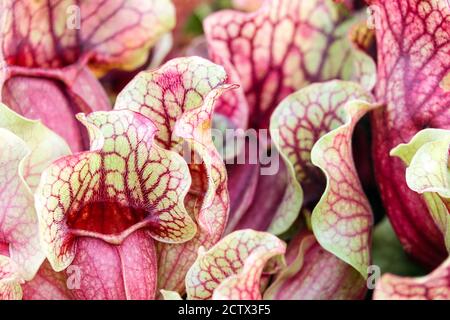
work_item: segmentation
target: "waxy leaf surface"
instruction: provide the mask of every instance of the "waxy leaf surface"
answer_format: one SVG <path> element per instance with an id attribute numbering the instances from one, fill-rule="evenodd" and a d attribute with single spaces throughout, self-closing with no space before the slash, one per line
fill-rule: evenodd
<path id="1" fill-rule="evenodd" d="M 287 173 L 286 166 L 283 161 L 279 159 L 276 150 L 272 150 L 272 159 L 278 159 L 271 164 L 277 169 L 276 174 L 262 174 L 262 167 L 258 164 L 238 164 L 232 165 L 228 168 L 229 180 L 229 187 L 231 207 L 230 212 L 230 220 L 227 226 L 228 232 L 248 228 L 261 231 L 268 230 L 271 225 L 275 213 L 280 212 L 280 208 L 286 209 L 285 213 L 294 212 L 294 210 L 288 211 L 291 205 L 294 206 L 296 202 L 285 203 L 285 199 L 291 199 L 292 194 L 287 182 L 290 178 Z M 288 190 L 288 195 L 285 194 Z"/>
<path id="2" fill-rule="evenodd" d="M 346 104 L 344 110 L 347 119 L 343 125 L 323 136 L 314 146 L 311 152 L 311 161 L 325 173 L 327 180 L 327 185 L 324 193 L 312 213 L 311 222 L 314 233 L 321 246 L 333 253 L 359 271 L 364 278 L 366 278 L 370 259 L 371 232 L 373 221 L 373 214 L 368 200 L 363 190 L 353 161 L 352 144 L 352 135 L 357 122 L 368 112 L 373 110 L 376 106 L 363 101 L 354 100 Z"/>
<path id="3" fill-rule="evenodd" d="M 449 164 L 450 130 L 434 129 L 425 129 L 416 134 L 408 144 L 402 144 L 391 151 L 391 155 L 399 157 L 402 159 L 407 167 L 406 172 L 406 180 L 408 187 L 417 192 L 423 196 L 429 209 L 429 212 L 442 234 L 448 251 L 450 251 L 450 185 Z"/>
<path id="4" fill-rule="evenodd" d="M 377 283 L 374 294 L 374 299 L 379 300 L 450 300 L 450 258 L 447 258 L 439 267 L 427 276 L 419 278 L 413 278 L 401 277 L 389 274 L 383 276 Z"/>
<path id="5" fill-rule="evenodd" d="M 3 50 L 6 62 L 11 65 L 38 68 L 59 68 L 75 63 L 79 59 L 87 59 L 93 68 L 100 72 L 114 68 L 133 69 L 143 64 L 146 60 L 150 48 L 161 35 L 173 28 L 175 15 L 173 6 L 169 0 L 151 0 L 147 1 L 129 0 L 110 1 L 106 0 L 82 1 L 65 1 L 49 0 L 36 2 L 32 1 L 17 1 L 7 0 L 4 7 Z"/>
<path id="6" fill-rule="evenodd" d="M 0 300 L 18 300 L 22 299 L 23 293 L 22 289 L 20 285 L 20 278 L 17 277 L 17 273 L 16 268 L 13 263 L 12 260 L 7 257 L 0 255 Z"/>
<path id="7" fill-rule="evenodd" d="M 2 27 L 0 31 L 0 45 L 4 63 L 2 67 L 3 75 L 0 79 L 1 99 L 14 110 L 29 118 L 40 119 L 50 128 L 66 139 L 73 151 L 85 150 L 88 145 L 88 139 L 83 127 L 79 125 L 74 116 L 77 112 L 88 112 L 111 109 L 109 100 L 100 84 L 88 69 L 87 64 L 99 75 L 113 68 L 133 69 L 141 65 L 146 61 L 150 48 L 160 36 L 174 27 L 174 8 L 169 0 L 138 1 L 134 0 L 106 1 L 102 0 L 86 1 L 66 1 L 48 0 L 35 2 L 6 0 L 2 2 Z"/>
<path id="8" fill-rule="evenodd" d="M 47 128 L 39 121 L 27 119 L 19 115 L 10 109 L 5 104 L 0 104 L 0 127 L 8 130 L 25 142 L 29 149 L 30 153 L 23 161 L 21 174 L 32 191 L 35 190 L 39 182 L 42 171 L 54 160 L 62 156 L 69 154 L 70 150 L 65 141 L 59 136 Z"/>
<path id="9" fill-rule="evenodd" d="M 443 197 L 450 198 L 450 187 L 448 161 L 449 156 L 448 154 L 450 142 L 450 130 L 436 129 L 424 129 L 415 135 L 411 141 L 407 144 L 402 144 L 391 151 L 391 155 L 400 157 L 408 167 L 406 170 L 406 182 L 411 189 L 419 193 L 432 192 L 436 193 Z"/>
<path id="10" fill-rule="evenodd" d="M 270 287 L 264 292 L 264 299 L 289 300 L 337 300 L 346 299 L 351 300 L 364 298 L 366 290 L 366 283 L 359 273 L 353 268 L 332 254 L 324 250 L 315 239 L 314 235 L 307 231 L 303 231 L 293 239 L 288 246 L 286 257 L 288 266 L 284 268 L 278 273 Z"/>
<path id="11" fill-rule="evenodd" d="M 415 134 L 425 128 L 450 129 L 450 92 L 446 80 L 450 71 L 450 8 L 445 0 L 432 1 L 406 0 L 398 1 L 374 0 L 369 2 L 373 10 L 377 41 L 378 61 L 378 78 L 376 90 L 377 101 L 386 105 L 373 114 L 373 146 L 375 170 L 383 201 L 393 227 L 406 250 L 427 267 L 436 267 L 447 257 L 442 234 L 432 218 L 425 202 L 421 196 L 407 187 L 405 176 L 405 166 L 400 159 L 389 156 L 390 151 L 399 144 L 409 142 Z"/>
<path id="12" fill-rule="evenodd" d="M 285 243 L 269 233 L 254 231 L 249 229 L 232 232 L 207 251 L 202 248 L 199 252 L 198 258 L 190 269 L 186 277 L 187 299 L 248 300 L 259 300 L 262 296 L 260 291 L 261 285 L 261 275 L 266 274 L 274 274 L 284 263 L 283 255 L 286 249 Z"/>
<path id="13" fill-rule="evenodd" d="M 224 66 L 233 81 L 242 87 L 245 103 L 240 98 L 239 90 L 233 91 L 237 104 L 228 99 L 229 94 L 223 95 L 228 104 L 219 101 L 216 112 L 232 120 L 235 127 L 257 129 L 269 127 L 270 117 L 278 103 L 290 94 L 312 83 L 338 78 L 358 81 L 367 89 L 371 89 L 375 83 L 375 65 L 372 59 L 355 46 L 348 35 L 353 25 L 359 21 L 358 16 L 351 20 L 347 10 L 329 1 L 280 0 L 282 1 L 266 1 L 259 10 L 251 13 L 232 11 L 222 11 L 208 17 L 204 23 L 205 34 L 208 42 L 210 57 L 216 62 Z M 232 220 L 229 229 L 247 227 L 266 230 L 276 211 L 298 212 L 297 207 L 283 208 L 283 204 L 289 205 L 293 202 L 281 201 L 295 195 L 296 191 L 291 188 L 292 184 L 286 181 L 282 163 L 279 172 L 274 176 L 263 176 L 257 165 L 249 169 L 255 172 L 249 179 L 252 183 L 243 197 L 241 191 L 236 186 L 239 179 L 233 175 L 240 170 L 232 166 L 229 171 L 231 207 L 230 217 Z M 251 199 L 254 204 L 251 209 L 246 203 L 242 205 L 238 202 L 240 198 Z M 273 194 L 267 191 L 266 186 L 272 184 L 277 186 Z M 264 141 L 260 141 L 260 150 L 264 149 Z M 251 218 L 257 212 L 258 220 Z M 284 226 L 276 226 L 280 230 L 289 226 Z M 240 122 L 234 119 L 247 119 Z M 263 204 L 260 209 L 258 203 Z"/>
<path id="14" fill-rule="evenodd" d="M 370 91 L 375 83 L 375 65 L 371 58 L 351 44 L 348 38 L 348 32 L 355 20 L 351 19 L 330 0 L 276 0 L 265 2 L 259 10 L 249 13 L 234 11 L 222 11 L 208 17 L 203 23 L 212 59 L 236 71 L 248 101 L 250 113 L 250 128 L 268 128 L 270 115 L 278 103 L 289 94 L 313 82 L 329 80 L 337 78 L 359 82 Z"/>
<path id="15" fill-rule="evenodd" d="M 86 275 L 76 298 L 116 298 L 153 299 L 156 288 L 156 248 L 154 240 L 170 243 L 181 243 L 189 240 L 196 234 L 196 226 L 184 208 L 184 199 L 189 189 L 191 181 L 187 165 L 178 154 L 158 147 L 155 142 L 156 127 L 151 120 L 138 113 L 126 110 L 97 112 L 87 115 L 81 114 L 77 117 L 87 127 L 91 140 L 91 150 L 61 158 L 44 171 L 36 196 L 36 208 L 39 216 L 41 237 L 45 253 L 55 271 L 65 270 L 71 264 L 80 266 L 87 275 L 97 270 L 96 276 L 88 281 Z M 114 289 L 101 292 L 97 290 L 99 286 Z M 119 286 L 121 273 L 128 279 Z M 153 279 L 142 279 L 149 276 Z"/>
<path id="16" fill-rule="evenodd" d="M 47 70 L 37 72 L 38 77 L 33 76 L 33 72 L 23 68 L 19 71 L 14 67 L 8 67 L 7 79 L 4 85 L 0 84 L 3 102 L 16 112 L 28 118 L 41 120 L 47 126 L 65 139 L 73 151 L 84 150 L 88 140 L 84 129 L 75 118 L 75 114 L 79 112 L 90 112 L 94 110 L 109 110 L 110 106 L 108 99 L 103 89 L 98 81 L 87 68 L 75 66 L 63 71 L 51 71 Z"/>
<path id="17" fill-rule="evenodd" d="M 27 282 L 23 285 L 23 300 L 68 300 L 75 298 L 71 289 L 77 288 L 81 276 L 78 269 L 74 268 L 67 271 L 60 272 L 58 273 L 53 270 L 47 259 L 41 266 L 37 274 L 31 281 Z"/>
<path id="18" fill-rule="evenodd" d="M 38 121 L 32 121 L 19 116 L 4 105 L 0 103 L 0 183 L 1 187 L 0 194 L 0 245 L 5 247 L 5 252 L 0 252 L 1 263 L 0 290 L 0 296 L 19 299 L 23 296 L 20 284 L 33 279 L 45 257 L 40 245 L 38 231 L 38 219 L 34 206 L 33 191 L 43 168 L 56 158 L 69 152 L 68 147 L 62 139 L 45 127 Z M 51 147 L 52 151 L 47 150 Z"/>
<path id="19" fill-rule="evenodd" d="M 344 123 L 343 107 L 348 102 L 355 99 L 360 99 L 368 101 L 372 99 L 363 88 L 354 83 L 338 81 L 332 81 L 325 84 L 317 84 L 311 85 L 285 98 L 279 105 L 272 116 L 270 131 L 273 141 L 282 156 L 288 169 L 289 179 L 289 189 L 284 202 L 288 208 L 280 207 L 271 230 L 276 233 L 281 233 L 287 230 L 299 213 L 304 198 L 306 195 L 306 202 L 313 201 L 323 188 L 324 180 L 322 173 L 311 161 L 311 150 L 320 137 Z"/>
<path id="20" fill-rule="evenodd" d="M 352 149 L 352 134 L 357 121 L 374 107 L 365 102 L 373 100 L 362 87 L 352 82 L 334 81 L 311 85 L 289 96 L 282 101 L 272 116 L 271 133 L 274 142 L 284 159 L 288 170 L 290 192 L 284 200 L 284 210 L 278 211 L 270 230 L 279 233 L 286 231 L 292 224 L 300 211 L 305 193 L 308 201 L 316 195 L 319 187 L 326 182 L 325 192 L 312 213 L 312 228 L 320 244 L 326 249 L 354 267 L 364 276 L 369 262 L 370 229 L 372 221 L 372 213 L 368 202 L 364 194 L 353 162 Z M 324 179 L 317 166 L 326 174 Z"/>
<path id="21" fill-rule="evenodd" d="M 192 183 L 186 199 L 186 207 L 191 217 L 197 221 L 199 227 L 195 238 L 183 245 L 159 245 L 159 285 L 161 289 L 183 292 L 184 288 L 184 278 L 188 269 L 195 259 L 196 252 L 200 246 L 210 247 L 218 241 L 222 235 L 227 220 L 229 208 L 229 198 L 227 188 L 227 177 L 224 164 L 213 143 L 210 130 L 214 103 L 221 93 L 234 87 L 226 84 L 226 74 L 223 68 L 199 57 L 173 59 L 155 71 L 140 73 L 123 91 L 117 99 L 115 108 L 134 110 L 152 119 L 158 129 L 155 139 L 158 144 L 164 148 L 176 151 L 187 157 Z"/>

